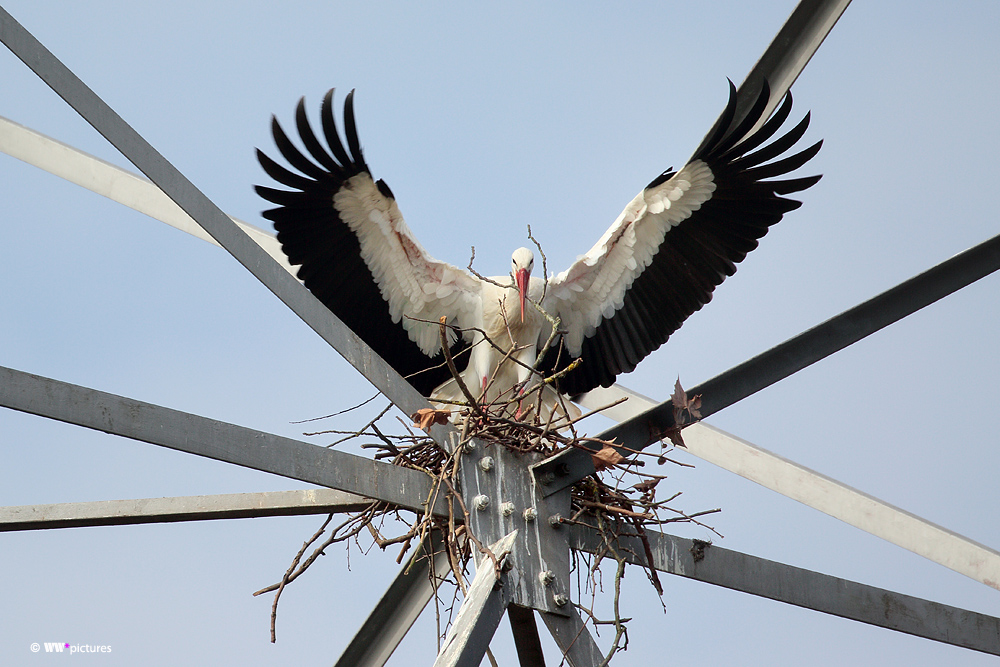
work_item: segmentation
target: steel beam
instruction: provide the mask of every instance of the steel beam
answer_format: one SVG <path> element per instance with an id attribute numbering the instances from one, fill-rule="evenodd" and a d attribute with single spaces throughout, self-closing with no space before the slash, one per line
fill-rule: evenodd
<path id="1" fill-rule="evenodd" d="M 159 523 L 338 513 L 361 511 L 372 503 L 371 499 L 332 489 L 309 489 L 288 491 L 118 500 L 0 507 L 0 532 L 81 527 Z"/>
<path id="2" fill-rule="evenodd" d="M 384 394 L 408 415 L 430 405 L 427 400 L 334 315 L 131 127 L 108 105 L 0 6 L 0 40 L 20 59 L 213 238 Z M 454 427 L 438 425 L 431 428 L 431 436 L 450 452 L 458 438 Z"/>
<path id="3" fill-rule="evenodd" d="M 890 504 L 702 422 L 688 427 L 683 432 L 687 452 L 693 455 L 872 534 L 994 588 L 1000 589 L 1000 552 L 978 543 Z M 585 407 L 599 407 L 624 396 L 629 400 L 616 406 L 607 416 L 624 420 L 643 414 L 657 404 L 651 399 L 616 385 L 584 396 L 581 403 Z M 546 488 L 554 490 L 593 469 L 590 458 L 564 454 L 547 461 L 543 470 L 552 472 L 553 482 Z"/>
<path id="4" fill-rule="evenodd" d="M 684 430 L 684 438 L 689 452 L 816 509 L 1000 591 L 1000 552 L 869 495 L 706 424 L 696 424 Z"/>
<path id="5" fill-rule="evenodd" d="M 654 567 L 658 570 L 841 617 L 949 644 L 1000 656 L 1000 618 L 993 617 L 775 562 L 710 545 L 653 531 L 646 531 Z M 595 529 L 573 526 L 568 528 L 572 547 L 593 553 L 600 553 L 606 548 L 602 538 Z M 645 548 L 637 537 L 622 537 L 619 553 L 631 563 L 646 566 Z"/>
<path id="6" fill-rule="evenodd" d="M 750 110 L 760 91 L 763 81 L 767 80 L 770 90 L 770 98 L 764 113 L 758 122 L 747 134 L 751 134 L 765 122 L 823 42 L 849 4 L 851 0 L 802 0 L 796 7 L 739 88 L 740 93 L 732 127 L 737 126 Z M 721 118 L 716 122 L 694 154 L 702 150 L 718 125 Z"/>
<path id="7" fill-rule="evenodd" d="M 384 665 L 422 611 L 434 596 L 439 584 L 449 574 L 451 567 L 448 558 L 435 534 L 433 538 L 424 542 L 399 573 L 337 662 L 335 667 L 380 667 Z M 428 554 L 428 542 L 431 546 Z"/>
<path id="8" fill-rule="evenodd" d="M 596 667 L 603 662 L 604 657 L 578 612 L 575 608 L 569 616 L 562 616 L 540 612 L 541 617 L 571 667 Z"/>
<path id="9" fill-rule="evenodd" d="M 0 116 L 0 151 L 107 198 L 215 245 L 220 245 L 213 238 L 158 187 L 143 177 Z M 274 235 L 230 216 L 233 221 L 272 257 L 290 273 L 294 273 Z"/>
<path id="10" fill-rule="evenodd" d="M 495 542 L 511 532 L 517 532 L 517 544 L 510 558 L 523 576 L 512 582 L 511 601 L 522 606 L 558 614 L 568 613 L 565 607 L 556 603 L 556 595 L 568 596 L 570 592 L 570 570 L 569 551 L 565 536 L 549 524 L 548 517 L 558 514 L 568 516 L 570 507 L 569 491 L 542 497 L 529 466 L 542 458 L 537 452 L 516 453 L 500 445 L 481 445 L 464 455 L 459 473 L 466 508 L 469 514 L 465 525 L 482 542 Z M 543 572 L 550 573 L 547 583 L 542 584 L 538 576 Z"/>
<path id="11" fill-rule="evenodd" d="M 516 578 L 516 567 L 498 579 L 492 560 L 484 556 L 478 562 L 476 575 L 456 618 L 447 635 L 442 649 L 434 663 L 434 667 L 478 667 L 510 601 L 510 581 Z M 516 531 L 491 545 L 490 549 L 497 559 L 501 560 L 509 554 L 515 543 Z"/>
<path id="12" fill-rule="evenodd" d="M 315 445 L 222 422 L 6 368 L 0 366 L 0 406 L 246 467 L 391 503 L 422 513 L 431 492 L 431 480 L 427 475 L 408 469 Z M 447 506 L 440 498 L 434 511 L 447 517 Z"/>
<path id="13" fill-rule="evenodd" d="M 507 613 L 513 636 L 519 663 L 519 667 L 546 667 L 540 639 L 533 609 L 512 604 L 507 607 Z"/>

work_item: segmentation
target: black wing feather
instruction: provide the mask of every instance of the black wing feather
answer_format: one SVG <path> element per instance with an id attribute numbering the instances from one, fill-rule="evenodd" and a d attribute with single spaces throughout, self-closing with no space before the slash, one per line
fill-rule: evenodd
<path id="1" fill-rule="evenodd" d="M 730 97 L 726 108 L 711 135 L 692 159 L 703 160 L 713 172 L 716 188 L 710 199 L 687 219 L 669 230 L 651 262 L 626 291 L 622 306 L 609 318 L 604 318 L 594 332 L 583 340 L 581 352 L 583 363 L 560 381 L 560 389 L 572 395 L 613 384 L 617 375 L 633 370 L 639 361 L 661 345 L 691 315 L 710 301 L 714 290 L 758 244 L 760 238 L 789 211 L 799 207 L 801 202 L 783 197 L 815 185 L 820 176 L 778 180 L 765 180 L 781 177 L 801 167 L 819 152 L 821 141 L 800 152 L 773 162 L 803 137 L 810 120 L 809 115 L 789 131 L 765 146 L 790 115 L 792 100 L 788 93 L 773 115 L 752 136 L 741 138 L 761 120 L 770 94 L 766 81 L 746 118 L 736 127 L 732 127 L 738 101 L 737 90 L 730 80 Z M 565 353 L 557 364 L 550 354 L 549 371 L 562 370 L 572 361 Z M 665 172 L 647 186 L 654 189 L 674 174 Z"/>
<path id="2" fill-rule="evenodd" d="M 754 168 L 747 171 L 747 175 L 756 180 L 760 180 L 777 177 L 798 169 L 815 156 L 819 151 L 822 145 L 822 140 L 806 149 L 789 157 Z"/>
<path id="3" fill-rule="evenodd" d="M 348 165 L 353 162 L 345 150 L 337 129 L 333 111 L 333 98 L 334 90 L 330 89 L 324 97 L 321 109 L 321 118 L 324 134 L 336 160 L 342 165 Z"/>
<path id="4" fill-rule="evenodd" d="M 753 105 L 744 117 L 741 123 L 728 133 L 725 138 L 715 146 L 708 149 L 706 155 L 706 159 L 722 159 L 753 127 L 761 117 L 767 105 L 770 95 L 769 84 L 763 80 L 761 91 Z M 733 115 L 735 115 L 736 106 L 734 106 Z"/>
<path id="5" fill-rule="evenodd" d="M 293 172 L 278 164 L 261 151 L 257 149 L 257 157 L 259 162 L 264 170 L 271 178 L 285 186 L 301 190 L 307 190 L 314 186 L 316 181 L 308 177 Z"/>
<path id="6" fill-rule="evenodd" d="M 296 124 L 299 135 L 311 156 L 327 170 L 335 173 L 341 171 L 341 165 L 331 157 L 328 151 L 324 149 L 316 137 L 309 123 L 305 105 L 305 99 L 304 97 L 299 100 L 296 110 Z"/>
<path id="7" fill-rule="evenodd" d="M 747 154 L 747 151 L 752 149 L 744 145 L 739 146 L 744 157 L 732 161 L 732 169 L 739 170 L 748 165 L 762 164 L 779 156 L 791 148 L 804 134 L 809 124 L 811 116 L 808 112 L 803 120 L 787 133 L 767 146 L 755 152 Z M 790 94 L 785 98 L 791 100 Z"/>
<path id="8" fill-rule="evenodd" d="M 770 139 L 784 123 L 790 114 L 792 106 L 792 95 L 789 89 L 784 96 L 781 104 L 774 112 L 768 120 L 751 136 L 744 139 L 741 143 L 739 148 L 742 154 L 746 154 L 754 150 Z"/>
<path id="9" fill-rule="evenodd" d="M 322 179 L 327 173 L 327 172 L 307 159 L 293 144 L 283 130 L 275 117 L 272 117 L 272 135 L 279 150 L 283 157 L 295 168 L 301 172 L 315 179 Z"/>
<path id="10" fill-rule="evenodd" d="M 344 111 L 346 137 L 353 161 L 367 171 L 367 167 L 364 162 L 362 151 L 356 128 L 353 105 L 353 99 L 354 91 L 352 90 L 348 95 L 345 104 L 345 113 Z"/>
<path id="11" fill-rule="evenodd" d="M 388 306 L 361 255 L 358 238 L 341 219 L 333 204 L 333 197 L 353 175 L 369 171 L 364 161 L 354 118 L 353 93 L 346 98 L 344 113 L 346 138 L 350 153 L 343 147 L 333 114 L 331 89 L 324 98 L 321 110 L 322 129 L 328 148 L 324 148 L 309 124 L 302 100 L 296 109 L 296 127 L 306 150 L 319 166 L 296 148 L 274 118 L 271 131 L 280 153 L 298 173 L 288 170 L 258 150 L 258 158 L 265 172 L 273 179 L 292 190 L 280 190 L 263 186 L 256 186 L 257 194 L 278 207 L 263 212 L 263 216 L 273 222 L 279 242 L 292 265 L 301 265 L 297 274 L 314 295 L 425 396 L 450 377 L 441 354 L 432 359 L 424 355 L 399 324 L 392 321 Z M 460 338 L 451 349 L 460 368 L 468 363 Z M 392 197 L 388 187 L 379 187 L 383 194 Z"/>

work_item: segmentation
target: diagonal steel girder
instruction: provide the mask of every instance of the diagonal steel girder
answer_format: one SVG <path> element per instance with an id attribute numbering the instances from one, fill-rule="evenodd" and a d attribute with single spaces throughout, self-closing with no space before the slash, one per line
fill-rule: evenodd
<path id="1" fill-rule="evenodd" d="M 4 117 L 0 116 L 0 151 L 95 193 L 117 202 L 207 242 L 220 246 L 208 233 L 158 187 L 146 178 L 89 154 Z M 272 257 L 290 273 L 294 273 L 273 233 L 265 231 L 231 216 L 232 220 Z"/>
<path id="2" fill-rule="evenodd" d="M 517 654 L 520 667 L 545 667 L 544 656 L 533 609 L 511 604 L 506 611 L 514 639 L 515 649 Z"/>
<path id="3" fill-rule="evenodd" d="M 705 542 L 677 537 L 655 531 L 645 531 L 653 568 L 661 571 L 869 624 L 961 647 L 1000 656 L 1000 618 L 965 610 L 717 547 Z M 608 554 L 605 540 L 596 529 L 577 525 L 569 527 L 572 548 L 597 554 Z M 615 550 L 630 563 L 647 567 L 646 550 L 641 539 L 634 535 L 619 537 Z"/>
<path id="4" fill-rule="evenodd" d="M 768 84 L 770 97 L 764 112 L 757 124 L 746 133 L 750 135 L 765 122 L 823 42 L 849 4 L 851 0 L 802 0 L 796 7 L 741 85 L 737 106 L 731 127 L 736 128 L 751 109 L 765 80 Z M 699 153 L 712 135 L 721 120 L 721 115 L 693 155 Z"/>
<path id="5" fill-rule="evenodd" d="M 432 494 L 431 478 L 420 472 L 315 445 L 222 422 L 7 368 L 0 367 L 0 406 L 246 467 L 385 501 L 422 514 Z M 432 510 L 446 517 L 449 511 L 443 499 L 439 498 Z"/>
<path id="6" fill-rule="evenodd" d="M 693 455 L 899 546 L 1000 591 L 1000 552 L 874 497 L 704 423 L 690 425 L 683 432 L 687 452 Z M 641 395 L 614 386 L 600 395 L 592 397 L 607 402 L 611 396 L 627 396 L 628 402 L 616 408 L 616 414 L 624 419 L 652 408 L 657 403 Z"/>
<path id="7" fill-rule="evenodd" d="M 381 667 L 389 658 L 422 611 L 434 596 L 439 585 L 452 569 L 438 533 L 434 533 L 423 541 L 391 584 L 338 660 L 335 667 Z"/>
<path id="8" fill-rule="evenodd" d="M 586 625 L 579 612 L 574 608 L 568 617 L 559 615 L 540 612 L 541 617 L 563 655 L 572 667 L 587 667 L 601 665 L 604 661 L 604 657 L 593 638 L 587 630 Z"/>
<path id="9" fill-rule="evenodd" d="M 434 663 L 434 667 L 478 667 L 482 661 L 491 640 L 511 600 L 511 581 L 524 573 L 519 573 L 516 567 L 512 568 L 503 567 L 505 574 L 499 574 L 491 559 L 483 555 L 478 562 L 476 575 L 454 622 L 450 627 L 438 656 Z M 498 562 L 502 563 L 515 548 L 516 530 L 488 547 Z"/>
<path id="10" fill-rule="evenodd" d="M 755 393 L 969 285 L 1000 269 L 1000 234 L 954 256 L 892 288 L 810 329 L 691 389 L 689 395 L 702 394 L 702 415 L 706 417 Z M 610 436 L 627 437 L 633 444 L 649 438 L 656 430 L 673 421 L 670 403 L 661 403 L 633 421 L 621 424 L 605 433 Z"/>
<path id="11" fill-rule="evenodd" d="M 6 10 L 0 7 L 0 40 L 20 59 L 227 251 L 406 414 L 412 414 L 422 408 L 430 407 L 430 403 L 331 312 L 130 126 L 106 103 L 13 18 Z M 438 425 L 431 428 L 430 435 L 450 452 L 458 439 L 454 427 Z"/>
<path id="12" fill-rule="evenodd" d="M 489 547 L 501 564 L 501 574 L 498 579 L 493 562 L 485 556 L 478 562 L 476 575 L 435 663 L 435 667 L 478 667 L 505 609 L 509 610 L 518 584 L 517 580 L 529 574 L 517 564 L 524 561 L 524 555 L 518 556 L 513 532 Z M 539 612 L 570 667 L 594 667 L 604 663 L 604 658 L 575 607 L 569 604 L 567 614 Z M 528 609 L 515 611 L 512 621 L 517 632 L 521 632 L 518 651 L 521 667 L 531 667 L 544 664 L 532 616 L 529 628 L 523 627 L 529 623 L 524 614 L 534 614 Z"/>
<path id="13" fill-rule="evenodd" d="M 119 500 L 0 507 L 0 532 L 100 526 L 182 522 L 209 520 L 358 512 L 370 506 L 371 499 L 333 489 L 308 489 L 302 490 Z"/>

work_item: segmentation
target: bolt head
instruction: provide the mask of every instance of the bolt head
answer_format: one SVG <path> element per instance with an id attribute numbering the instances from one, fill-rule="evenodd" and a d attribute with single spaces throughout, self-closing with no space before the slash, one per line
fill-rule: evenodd
<path id="1" fill-rule="evenodd" d="M 493 457 L 488 456 L 484 456 L 479 462 L 479 467 L 485 472 L 489 472 L 494 466 L 494 461 Z"/>
<path id="2" fill-rule="evenodd" d="M 526 522 L 533 522 L 537 517 L 537 512 L 534 508 L 530 507 L 525 509 L 523 513 L 523 517 Z"/>
<path id="3" fill-rule="evenodd" d="M 548 520 L 549 524 L 554 528 L 560 528 L 562 524 L 562 515 L 557 513 L 550 516 Z"/>
<path id="4" fill-rule="evenodd" d="M 555 579 L 554 573 L 550 570 L 546 570 L 539 573 L 538 577 L 541 584 L 547 587 L 551 585 Z"/>
<path id="5" fill-rule="evenodd" d="M 569 599 L 567 595 L 561 594 L 556 594 L 552 597 L 554 602 L 558 607 L 562 607 L 569 603 Z"/>
<path id="6" fill-rule="evenodd" d="M 512 515 L 515 510 L 515 505 L 511 502 L 503 502 L 500 506 L 500 510 L 502 515 L 506 517 Z"/>
<path id="7" fill-rule="evenodd" d="M 482 494 L 473 497 L 473 502 L 477 510 L 482 511 L 487 509 L 490 503 L 490 499 L 489 496 Z"/>

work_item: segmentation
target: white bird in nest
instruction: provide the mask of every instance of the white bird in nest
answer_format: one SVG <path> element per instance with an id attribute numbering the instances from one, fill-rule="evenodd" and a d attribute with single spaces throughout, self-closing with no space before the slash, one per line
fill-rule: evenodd
<path id="1" fill-rule="evenodd" d="M 580 363 L 543 388 L 541 417 L 566 414 L 568 403 L 559 399 L 611 384 L 659 346 L 691 315 L 710 300 L 713 292 L 775 223 L 802 203 L 784 197 L 814 185 L 820 176 L 772 180 L 800 168 L 819 151 L 822 142 L 782 158 L 807 130 L 809 116 L 765 147 L 791 113 L 790 93 L 768 120 L 759 126 L 770 95 L 765 83 L 745 118 L 736 124 L 737 91 L 730 81 L 730 99 L 717 127 L 682 169 L 665 171 L 644 188 L 627 206 L 597 243 L 563 272 L 547 279 L 533 277 L 534 253 L 522 247 L 513 251 L 510 276 L 487 280 L 430 256 L 411 233 L 387 184 L 374 179 L 364 159 L 355 123 L 352 92 L 344 103 L 345 148 L 333 117 L 333 89 L 324 96 L 320 115 L 325 147 L 310 127 L 303 99 L 298 104 L 295 123 L 306 152 L 297 149 L 274 118 L 271 129 L 278 148 L 294 171 L 281 166 L 258 150 L 258 159 L 267 173 L 290 191 L 257 186 L 258 194 L 278 207 L 262 213 L 273 222 L 280 244 L 304 284 L 336 315 L 424 395 L 447 403 L 466 400 L 444 362 L 439 320 L 447 322 L 447 344 L 468 390 L 484 403 L 514 398 L 541 378 L 565 370 L 578 358 Z M 550 339 L 552 343 L 533 372 L 539 352 Z M 551 321 L 560 325 L 553 337 Z M 528 410 L 518 404 L 518 417 Z"/>

